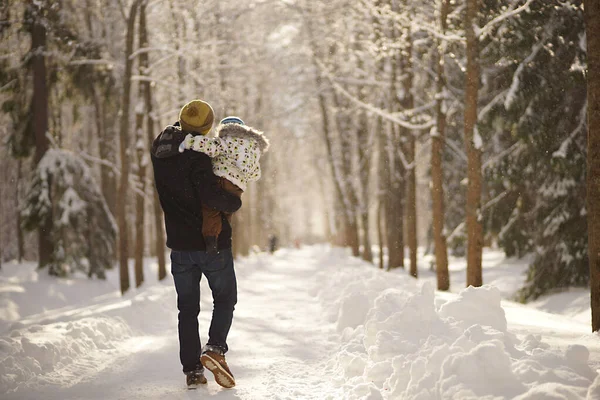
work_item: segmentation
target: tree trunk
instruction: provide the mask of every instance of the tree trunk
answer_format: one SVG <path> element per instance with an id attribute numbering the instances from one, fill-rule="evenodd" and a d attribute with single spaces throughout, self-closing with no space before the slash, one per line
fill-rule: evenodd
<path id="1" fill-rule="evenodd" d="M 403 233 L 404 217 L 404 195 L 405 181 L 404 177 L 405 171 L 396 154 L 396 147 L 400 145 L 397 135 L 396 128 L 393 123 L 389 123 L 389 128 L 390 132 L 387 145 L 388 163 L 386 205 L 386 218 L 388 253 L 388 269 L 404 268 L 404 237 Z M 392 110 L 396 109 L 393 106 Z"/>
<path id="2" fill-rule="evenodd" d="M 437 285 L 438 290 L 445 291 L 449 290 L 450 283 L 449 279 L 446 237 L 444 233 L 444 223 L 445 219 L 442 158 L 443 156 L 445 131 L 446 129 L 446 116 L 443 107 L 443 96 L 445 83 L 444 74 L 444 64 L 445 44 L 441 39 L 438 43 L 438 48 L 439 60 L 438 60 L 436 81 L 437 89 L 436 109 L 437 123 L 437 130 L 436 135 L 432 135 L 431 139 L 432 143 L 431 156 L 431 171 L 432 221 L 436 263 Z M 449 0 L 442 0 L 440 17 L 441 33 L 445 33 L 447 24 L 446 20 L 449 4 Z"/>
<path id="3" fill-rule="evenodd" d="M 355 258 L 360 256 L 360 244 L 357 219 L 358 203 L 357 194 L 352 186 L 350 182 L 351 170 L 351 145 L 349 137 L 342 135 L 342 172 L 344 179 L 343 181 L 346 188 L 346 197 L 345 204 L 347 204 L 346 213 L 346 241 L 352 250 L 352 254 Z"/>
<path id="4" fill-rule="evenodd" d="M 180 106 L 183 106 L 186 102 L 186 94 L 184 90 L 186 88 L 185 81 L 186 76 L 185 73 L 185 59 L 180 53 L 182 41 L 182 37 L 185 41 L 185 24 L 173 24 L 172 30 L 174 37 L 173 44 L 177 57 L 178 97 L 177 99 Z M 181 18 L 181 14 L 177 15 L 175 11 L 176 7 L 173 0 L 169 0 L 169 7 L 172 20 L 176 21 Z"/>
<path id="5" fill-rule="evenodd" d="M 377 143 L 378 162 L 377 175 L 377 188 L 378 192 L 376 198 L 377 203 L 376 220 L 377 237 L 379 249 L 379 259 L 378 261 L 380 270 L 384 268 L 384 241 L 383 212 L 385 208 L 385 197 L 390 188 L 385 185 L 385 180 L 387 172 L 387 156 L 385 148 L 385 131 L 383 125 L 383 119 L 379 116 L 375 116 L 375 132 Z M 375 32 L 375 43 L 380 42 L 385 28 L 380 10 L 382 5 L 382 0 L 376 0 L 373 17 L 373 24 Z M 377 71 L 381 76 L 385 76 L 385 62 L 382 58 L 377 64 Z M 386 105 L 385 93 L 378 93 L 381 98 L 379 107 L 383 109 Z"/>
<path id="6" fill-rule="evenodd" d="M 411 166 L 407 168 L 406 185 L 406 226 L 407 240 L 410 253 L 410 275 L 416 278 L 418 277 L 417 260 L 418 241 L 417 238 L 417 218 L 416 195 L 416 140 L 413 132 L 409 129 L 401 128 L 403 134 L 406 138 L 406 155 L 407 161 Z M 414 108 L 414 100 L 412 92 L 413 88 L 413 80 L 414 76 L 412 60 L 412 45 L 411 30 L 409 26 L 406 37 L 407 41 L 406 56 L 401 59 L 403 62 L 402 68 L 404 97 L 400 104 L 403 109 L 408 110 Z M 398 53 L 397 57 L 401 57 Z"/>
<path id="7" fill-rule="evenodd" d="M 46 33 L 45 22 L 42 15 L 43 11 L 41 7 L 32 2 L 29 6 L 33 8 L 34 18 L 31 35 L 32 39 L 31 49 L 32 57 L 33 85 L 33 98 L 32 102 L 33 120 L 33 126 L 35 137 L 35 142 L 36 148 L 34 161 L 37 165 L 49 148 L 49 141 L 47 137 L 49 112 L 48 109 L 48 91 L 45 60 L 46 44 Z M 50 214 L 38 231 L 39 261 L 38 268 L 43 268 L 51 262 L 52 254 L 54 250 L 54 246 L 51 237 L 51 233 L 53 225 L 52 218 Z"/>
<path id="8" fill-rule="evenodd" d="M 588 250 L 590 274 L 592 326 L 592 332 L 600 331 L 600 2 L 596 0 L 585 0 L 584 7 L 587 42 L 587 56 L 588 70 L 587 81 L 588 113 L 588 142 L 587 165 L 587 205 L 588 231 Z"/>
<path id="9" fill-rule="evenodd" d="M 136 111 L 136 124 L 135 128 L 137 167 L 137 176 L 139 184 L 139 192 L 135 196 L 136 211 L 135 220 L 135 259 L 134 266 L 136 287 L 140 287 L 144 280 L 144 271 L 143 264 L 145 237 L 145 228 L 144 224 L 145 216 L 145 201 L 146 173 L 148 146 L 145 142 L 143 133 L 144 113 L 148 113 L 143 106 L 146 98 L 145 93 L 149 88 L 148 81 L 138 83 L 138 95 Z M 139 48 L 145 48 L 148 44 L 146 26 L 146 4 L 145 2 L 140 5 L 138 32 Z M 140 76 L 146 76 L 149 62 L 147 52 L 142 52 L 139 56 L 139 61 L 138 68 Z"/>
<path id="10" fill-rule="evenodd" d="M 348 118 L 340 112 L 335 119 L 337 130 L 340 134 L 341 150 L 337 167 L 338 179 L 342 189 L 344 198 L 342 202 L 345 211 L 344 216 L 345 220 L 344 233 L 345 243 L 352 249 L 352 255 L 356 257 L 360 256 L 360 244 L 357 219 L 358 215 L 358 200 L 356 191 L 352 182 L 352 144 L 351 131 L 353 128 Z M 334 106 L 336 110 L 343 110 L 345 107 L 338 95 L 334 92 L 333 94 Z"/>
<path id="11" fill-rule="evenodd" d="M 401 145 L 397 133 L 397 127 L 392 123 L 388 123 L 389 132 L 385 148 L 387 161 L 385 211 L 387 232 L 388 258 L 388 270 L 399 268 L 404 268 L 404 239 L 403 235 L 404 213 L 404 179 L 405 171 L 398 159 L 396 147 Z M 390 65 L 389 106 L 389 111 L 393 113 L 397 110 L 398 106 L 397 85 L 397 77 L 398 57 L 393 55 L 390 59 Z M 395 20 L 390 22 L 389 31 L 390 41 L 394 42 L 398 40 Z M 390 0 L 390 6 L 394 12 L 399 8 L 397 2 Z"/>
<path id="12" fill-rule="evenodd" d="M 353 216 L 348 216 L 346 220 L 345 233 L 346 242 L 351 249 L 354 257 L 360 257 L 359 244 L 358 226 L 355 214 L 351 215 Z"/>
<path id="13" fill-rule="evenodd" d="M 103 100 L 95 87 L 94 88 L 93 100 L 95 111 L 95 120 L 98 139 L 98 147 L 99 155 L 101 159 L 109 162 L 114 163 L 114 157 L 113 146 L 114 137 L 108 134 L 108 130 L 105 124 L 107 118 Z M 108 165 L 101 164 L 100 169 L 101 188 L 103 196 L 111 213 L 114 215 L 116 214 L 117 188 L 114 170 Z"/>
<path id="14" fill-rule="evenodd" d="M 155 239 L 155 250 L 157 255 L 158 265 L 158 281 L 162 280 L 167 277 L 165 251 L 166 241 L 164 229 L 163 212 L 155 185 L 152 185 L 153 199 L 153 206 L 154 224 L 156 236 Z M 149 89 L 145 92 L 146 98 L 147 122 L 147 139 L 150 146 L 154 139 L 153 123 L 158 124 L 159 121 L 153 121 L 152 109 L 151 93 Z M 160 131 L 160 126 L 157 127 Z"/>
<path id="15" fill-rule="evenodd" d="M 372 252 L 369 235 L 369 188 L 370 156 L 371 152 L 369 148 L 369 122 L 365 110 L 359 112 L 358 119 L 358 125 L 356 129 L 356 141 L 358 160 L 358 169 L 359 189 L 356 194 L 357 196 L 357 214 L 361 221 L 363 231 L 362 238 L 362 244 L 363 248 L 362 259 L 369 262 L 373 261 Z M 358 86 L 358 99 L 363 102 L 367 102 L 365 94 L 365 90 L 362 86 Z M 365 68 L 362 58 L 357 59 L 357 67 L 363 76 Z M 359 34 L 355 43 L 359 44 L 363 42 L 361 35 Z M 366 76 L 361 77 L 366 78 Z"/>
<path id="16" fill-rule="evenodd" d="M 126 47 L 125 52 L 125 67 L 123 87 L 123 95 L 120 126 L 120 145 L 121 171 L 117 209 L 119 236 L 119 253 L 120 283 L 121 293 L 125 293 L 130 288 L 128 265 L 129 248 L 128 243 L 128 230 L 126 200 L 128 198 L 130 162 L 129 163 L 130 151 L 129 138 L 130 132 L 128 128 L 129 126 L 131 83 L 133 65 L 133 61 L 130 57 L 133 51 L 134 33 L 136 16 L 140 0 L 135 0 L 131 6 L 127 23 Z"/>
<path id="17" fill-rule="evenodd" d="M 0 229 L 0 270 L 2 269 L 3 255 L 3 244 L 2 229 Z M 2 200 L 4 199 L 4 195 L 3 190 L 0 190 L 0 210 L 2 210 Z M 2 189 L 4 186 L 4 182 L 2 181 L 1 180 L 0 185 L 2 185 Z M 2 222 L 0 217 L 0 226 L 2 226 Z M 1 218 L 1 213 L 0 216 Z"/>
<path id="18" fill-rule="evenodd" d="M 20 264 L 23 260 L 24 256 L 24 241 L 23 230 L 21 224 L 21 216 L 19 212 L 16 212 L 16 226 L 17 248 L 17 259 Z M 15 192 L 15 204 L 18 211 L 20 209 L 20 189 L 22 177 L 22 159 L 18 157 L 17 164 L 17 178 Z"/>
<path id="19" fill-rule="evenodd" d="M 389 213 L 391 209 L 390 204 L 390 194 L 391 190 L 390 179 L 390 167 L 386 143 L 387 139 L 382 119 L 378 117 L 376 129 L 378 133 L 377 135 L 379 159 L 378 160 L 378 192 L 377 199 L 378 203 L 377 218 L 377 225 L 379 248 L 379 268 L 384 269 L 384 244 L 387 241 L 388 255 L 388 268 L 390 264 L 391 250 L 390 242 L 385 238 L 389 238 L 387 231 L 390 224 Z"/>
<path id="20" fill-rule="evenodd" d="M 364 132 L 359 134 L 360 139 L 359 144 L 359 151 L 360 175 L 362 194 L 361 192 L 362 200 L 360 207 L 360 215 L 363 232 L 362 239 L 362 244 L 363 248 L 362 259 L 369 262 L 373 262 L 373 258 L 369 235 L 369 206 L 369 171 L 370 167 L 369 152 L 366 148 L 368 139 L 367 121 L 362 121 L 360 131 Z M 360 118 L 366 119 L 366 115 Z"/>
<path id="21" fill-rule="evenodd" d="M 465 97 L 464 132 L 468 161 L 468 181 L 466 210 L 467 248 L 467 286 L 482 286 L 482 264 L 483 230 L 479 216 L 481 201 L 481 139 L 476 131 L 479 78 L 479 63 L 478 40 L 473 27 L 477 22 L 478 0 L 467 0 L 465 25 L 467 62 Z"/>

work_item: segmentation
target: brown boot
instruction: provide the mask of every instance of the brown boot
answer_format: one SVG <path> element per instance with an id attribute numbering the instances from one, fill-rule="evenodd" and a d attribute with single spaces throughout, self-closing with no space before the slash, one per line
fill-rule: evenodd
<path id="1" fill-rule="evenodd" d="M 226 362 L 225 357 L 221 352 L 211 349 L 204 351 L 200 359 L 203 366 L 214 374 L 215 380 L 220 386 L 227 388 L 233 388 L 235 385 L 235 380 Z"/>
<path id="2" fill-rule="evenodd" d="M 187 372 L 185 373 L 186 377 L 186 382 L 188 389 L 194 389 L 200 384 L 207 384 L 207 380 L 205 376 L 204 375 L 204 371 L 200 369 L 196 370 Z"/>

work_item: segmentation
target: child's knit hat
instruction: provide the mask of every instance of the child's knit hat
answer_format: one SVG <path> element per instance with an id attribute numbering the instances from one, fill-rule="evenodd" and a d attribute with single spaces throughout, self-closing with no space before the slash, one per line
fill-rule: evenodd
<path id="1" fill-rule="evenodd" d="M 244 121 L 240 118 L 235 116 L 229 116 L 224 118 L 220 121 L 220 125 L 228 124 L 233 123 L 238 124 L 243 126 L 245 125 Z"/>
<path id="2" fill-rule="evenodd" d="M 214 122 L 214 112 L 211 106 L 207 103 L 201 100 L 193 100 L 184 105 L 179 114 L 179 120 L 182 131 L 189 132 L 197 132 L 203 135 L 208 134 Z"/>

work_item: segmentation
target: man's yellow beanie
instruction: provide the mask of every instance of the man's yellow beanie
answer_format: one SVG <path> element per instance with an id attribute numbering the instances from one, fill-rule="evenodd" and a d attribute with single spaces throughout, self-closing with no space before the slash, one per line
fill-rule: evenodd
<path id="1" fill-rule="evenodd" d="M 207 103 L 201 100 L 192 100 L 182 108 L 179 114 L 179 120 L 182 131 L 189 132 L 197 132 L 205 136 L 210 130 L 214 121 L 214 112 L 211 106 Z"/>

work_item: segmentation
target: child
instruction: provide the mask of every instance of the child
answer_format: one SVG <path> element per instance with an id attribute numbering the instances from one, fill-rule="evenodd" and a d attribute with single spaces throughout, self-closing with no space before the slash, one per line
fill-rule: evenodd
<path id="1" fill-rule="evenodd" d="M 179 147 L 179 151 L 182 152 L 187 149 L 204 153 L 211 157 L 214 174 L 220 177 L 221 186 L 230 193 L 241 196 L 249 181 L 257 181 L 261 175 L 259 160 L 261 155 L 268 150 L 269 143 L 263 133 L 246 125 L 240 118 L 231 116 L 222 119 L 216 129 L 216 137 L 194 136 L 189 133 Z M 217 239 L 222 227 L 221 212 L 203 205 L 203 222 L 202 231 L 208 253 L 217 253 Z M 231 214 L 227 214 L 227 219 L 231 222 Z"/>

